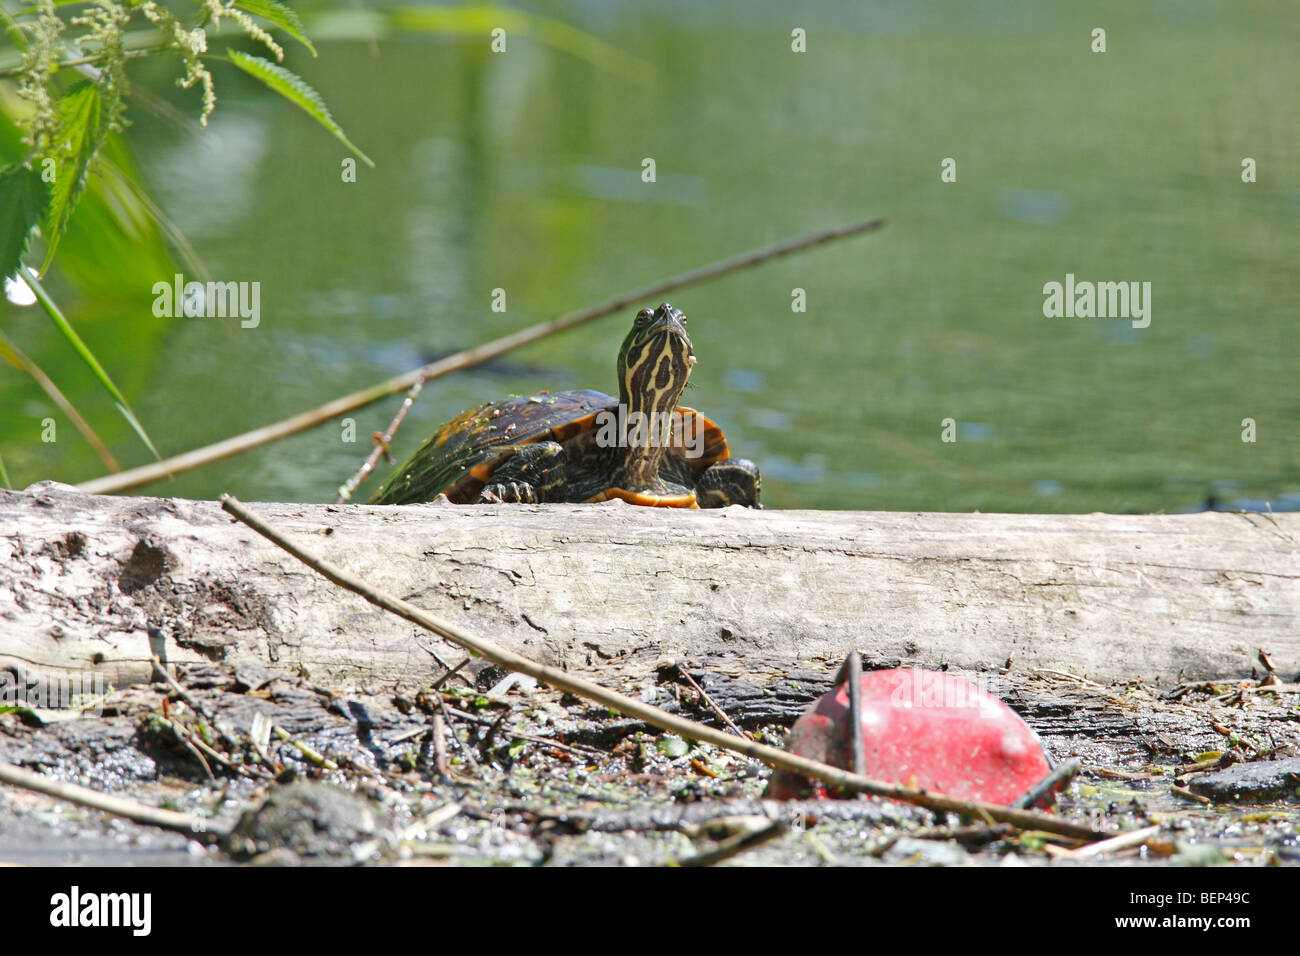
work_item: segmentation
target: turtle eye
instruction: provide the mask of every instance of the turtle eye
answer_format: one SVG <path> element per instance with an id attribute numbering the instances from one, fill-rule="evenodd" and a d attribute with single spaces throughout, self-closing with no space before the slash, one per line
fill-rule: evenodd
<path id="1" fill-rule="evenodd" d="M 653 313 L 648 309 L 643 309 L 637 313 L 636 319 L 636 323 L 638 326 L 643 325 L 650 319 L 653 317 Z"/>

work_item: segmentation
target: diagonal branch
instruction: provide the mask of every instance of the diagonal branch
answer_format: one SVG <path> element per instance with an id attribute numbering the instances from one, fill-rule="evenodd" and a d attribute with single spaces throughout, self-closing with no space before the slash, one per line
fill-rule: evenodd
<path id="1" fill-rule="evenodd" d="M 883 227 L 884 219 L 870 219 L 788 240 L 731 257 L 624 294 L 597 305 L 541 323 L 447 357 L 365 389 L 337 398 L 316 408 L 243 434 L 155 463 L 82 483 L 77 487 L 89 493 L 112 493 L 126 490 L 223 459 L 300 432 L 414 386 L 484 362 L 558 332 L 573 328 L 684 286 L 703 281 L 802 250 Z M 369 468 L 351 483 L 353 488 L 372 470 L 384 448 L 378 446 L 367 461 Z"/>
<path id="2" fill-rule="evenodd" d="M 233 496 L 221 495 L 221 508 L 335 584 L 361 596 L 370 603 L 403 618 L 509 670 L 524 673 L 546 683 L 678 735 L 736 752 L 798 775 L 813 777 L 848 792 L 857 792 L 978 819 L 1008 823 L 1019 828 L 1049 832 L 1089 842 L 1113 835 L 1048 814 L 1018 809 L 980 801 L 966 800 L 875 780 L 685 719 L 564 671 L 534 661 L 444 621 L 407 602 L 375 588 L 350 573 L 323 560 L 300 547 L 256 516 Z"/>

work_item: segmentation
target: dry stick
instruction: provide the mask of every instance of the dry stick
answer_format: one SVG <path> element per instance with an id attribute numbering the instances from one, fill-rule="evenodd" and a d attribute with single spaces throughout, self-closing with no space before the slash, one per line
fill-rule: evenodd
<path id="1" fill-rule="evenodd" d="M 710 850 L 682 860 L 674 865 L 686 867 L 704 867 L 711 866 L 764 844 L 789 832 L 789 826 L 783 821 L 777 821 L 768 826 L 748 833 L 737 835 L 722 842 Z"/>
<path id="2" fill-rule="evenodd" d="M 511 345 L 475 360 L 474 364 L 539 338 L 595 320 L 622 310 L 633 304 L 649 300 L 678 288 L 830 241 L 877 229 L 885 224 L 884 219 L 871 219 L 782 242 L 709 265 L 622 295 L 595 306 L 531 327 L 483 348 L 509 341 Z M 336 503 L 344 504 L 373 471 L 381 455 L 386 454 L 397 430 L 426 382 L 447 373 L 432 371 L 442 364 L 458 358 L 453 356 L 426 367 L 412 385 L 406 397 L 384 433 L 375 439 L 375 446 L 357 471 L 341 489 Z"/>
<path id="3" fill-rule="evenodd" d="M 448 769 L 444 721 L 440 711 L 432 716 L 431 731 L 435 756 L 435 768 L 437 772 L 444 780 L 448 778 Z"/>
<path id="4" fill-rule="evenodd" d="M 272 730 L 280 740 L 290 744 L 311 762 L 329 770 L 339 770 L 338 764 L 323 755 L 308 745 L 293 738 L 288 731 L 272 723 Z"/>
<path id="5" fill-rule="evenodd" d="M 801 776 L 816 778 L 842 790 L 893 799 L 935 810 L 1012 824 L 1023 829 L 1041 830 L 1089 842 L 1114 835 L 1039 812 L 1020 810 L 981 801 L 965 800 L 877 781 L 676 716 L 602 686 L 539 663 L 458 628 L 401 599 L 369 586 L 362 580 L 304 550 L 249 511 L 240 501 L 225 493 L 220 500 L 224 510 L 332 582 L 363 597 L 368 602 L 435 633 L 511 671 L 517 671 L 670 732 L 735 752 Z"/>
<path id="6" fill-rule="evenodd" d="M 594 748 L 586 747 L 576 747 L 546 737 L 511 730 L 512 736 L 545 746 L 586 758 L 603 756 L 602 752 Z M 482 725 L 490 725 L 494 722 L 467 712 L 454 707 L 447 707 L 446 710 L 450 715 Z"/>
<path id="7" fill-rule="evenodd" d="M 681 663 L 677 663 L 677 668 L 690 684 L 699 694 L 703 700 L 734 733 L 740 737 L 751 739 L 750 735 L 744 732 L 737 726 L 720 706 L 715 703 L 712 699 L 695 680 Z"/>
<path id="8" fill-rule="evenodd" d="M 356 490 L 373 472 L 381 455 L 386 456 L 391 463 L 390 449 L 392 441 L 410 409 L 414 406 L 416 400 L 428 378 L 422 377 L 411 386 L 394 416 L 383 433 L 373 433 L 374 447 L 358 469 L 339 490 L 336 505 L 348 502 Z"/>
<path id="9" fill-rule="evenodd" d="M 81 483 L 78 487 L 87 493 L 114 493 L 177 474 L 303 431 L 421 383 L 482 363 L 554 333 L 581 325 L 657 295 L 798 251 L 879 228 L 886 224 L 883 219 L 870 219 L 767 246 L 678 275 L 589 308 L 537 324 L 485 344 L 455 354 L 370 387 L 336 399 L 292 417 L 159 462 Z"/>
<path id="10" fill-rule="evenodd" d="M 1052 855 L 1068 859 L 1090 859 L 1106 853 L 1129 849 L 1143 845 L 1160 831 L 1162 827 L 1158 824 L 1120 834 L 1109 839 L 1097 842 L 1077 850 L 1073 850 L 1046 845 L 1045 849 Z"/>
<path id="11" fill-rule="evenodd" d="M 444 673 L 435 680 L 430 689 L 432 692 L 437 692 L 447 680 L 456 675 L 473 657 L 467 656 L 458 664 L 453 668 L 444 666 Z"/>
<path id="12" fill-rule="evenodd" d="M 174 736 L 199 762 L 209 781 L 215 783 L 215 777 L 207 761 L 191 739 L 189 734 L 180 727 L 179 723 L 171 721 L 165 718 L 156 718 L 161 725 L 171 730 Z"/>
<path id="13" fill-rule="evenodd" d="M 201 762 L 210 779 L 215 779 L 207 763 L 197 750 L 202 750 L 227 769 L 242 776 L 265 779 L 264 775 L 256 773 L 245 765 L 237 765 L 208 745 L 186 728 L 182 728 L 178 721 L 163 719 L 163 723 L 170 728 L 177 737 Z M 158 656 L 152 655 L 150 660 L 155 671 L 188 706 L 219 735 L 232 750 L 239 748 L 239 743 L 223 730 L 212 715 L 201 705 L 169 674 Z M 259 756 L 270 765 L 269 761 L 259 748 L 255 747 Z"/>
<path id="14" fill-rule="evenodd" d="M 199 842 L 216 843 L 226 834 L 224 830 L 214 827 L 210 821 L 183 813 L 151 807 L 132 800 L 112 796 L 78 785 L 56 781 L 45 776 L 27 771 L 6 763 L 0 763 L 0 782 L 41 793 L 79 805 L 113 814 L 139 823 L 156 826 L 185 834 Z"/>
<path id="15" fill-rule="evenodd" d="M 1171 794 L 1192 802 L 1203 804 L 1209 804 L 1213 801 L 1208 797 L 1195 793 L 1184 787 L 1173 785 L 1170 788 Z"/>
<path id="16" fill-rule="evenodd" d="M 234 748 L 239 746 L 238 741 L 233 739 L 221 729 L 214 717 L 187 692 L 168 672 L 157 655 L 151 655 L 150 660 L 155 671 L 171 689 L 175 693 L 226 742 L 227 746 Z"/>
<path id="17" fill-rule="evenodd" d="M 448 730 L 448 735 L 456 749 L 467 757 L 474 768 L 478 769 L 478 761 L 474 756 L 468 743 L 462 744 L 451 721 L 445 703 L 439 694 L 437 699 L 440 713 Z"/>

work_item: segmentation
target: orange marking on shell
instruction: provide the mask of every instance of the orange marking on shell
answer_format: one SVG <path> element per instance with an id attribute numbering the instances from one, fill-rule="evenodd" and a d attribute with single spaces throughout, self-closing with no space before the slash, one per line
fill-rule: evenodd
<path id="1" fill-rule="evenodd" d="M 680 429 L 676 434 L 684 435 L 693 433 L 695 425 L 692 419 L 698 419 L 703 427 L 703 449 L 699 458 L 684 458 L 694 469 L 701 470 L 719 461 L 727 460 L 731 457 L 725 436 L 720 427 L 706 416 L 687 406 L 678 406 L 674 413 L 681 418 Z M 672 447 L 676 449 L 683 449 L 683 443 L 675 441 Z"/>

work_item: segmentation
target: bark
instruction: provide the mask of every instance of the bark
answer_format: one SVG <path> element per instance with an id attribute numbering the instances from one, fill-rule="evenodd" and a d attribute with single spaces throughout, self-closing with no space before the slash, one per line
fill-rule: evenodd
<path id="1" fill-rule="evenodd" d="M 1013 515 L 650 509 L 619 504 L 481 507 L 260 504 L 255 511 L 325 558 L 432 612 L 543 662 L 619 676 L 648 673 L 664 661 L 720 655 L 825 663 L 855 647 L 871 658 L 923 665 L 1046 667 L 1104 679 L 1247 675 L 1264 648 L 1285 679 L 1299 671 L 1300 515 Z M 290 669 L 318 681 L 423 680 L 442 671 L 437 660 L 459 662 L 464 653 L 342 591 L 204 501 L 87 495 L 67 486 L 43 483 L 22 492 L 0 492 L 0 668 L 31 672 L 100 670 L 115 684 L 149 679 L 151 652 L 174 662 L 212 661 Z"/>

